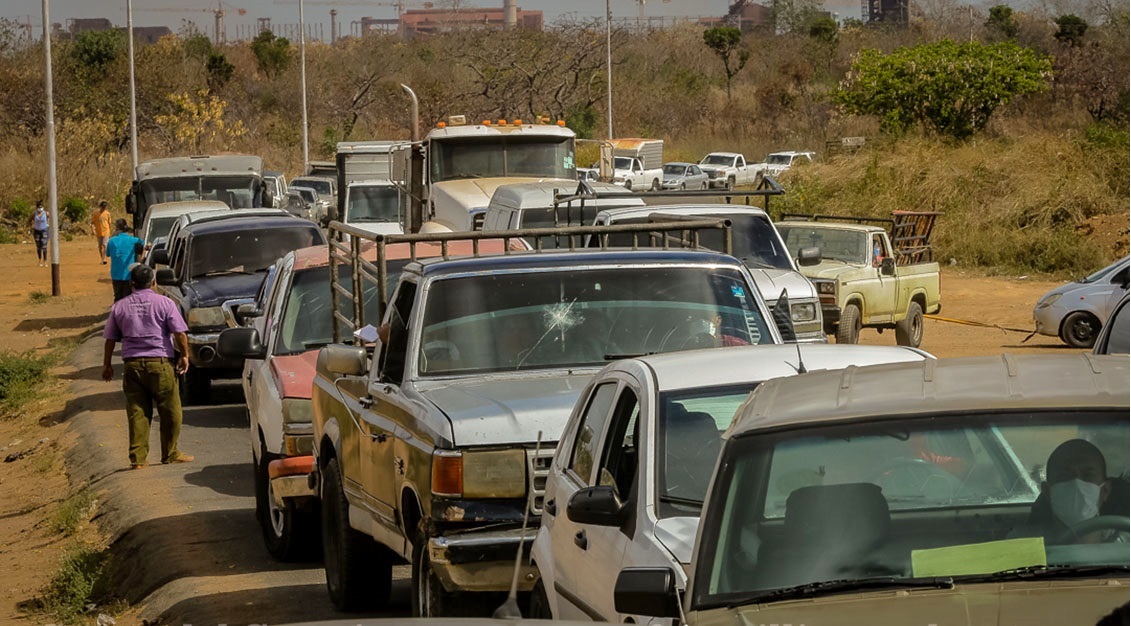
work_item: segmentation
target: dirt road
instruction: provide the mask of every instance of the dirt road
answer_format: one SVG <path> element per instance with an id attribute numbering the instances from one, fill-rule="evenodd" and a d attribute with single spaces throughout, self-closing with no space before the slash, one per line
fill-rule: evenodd
<path id="1" fill-rule="evenodd" d="M 129 566 L 116 579 L 138 608 L 118 618 L 118 624 L 140 623 L 142 617 L 173 623 L 260 623 L 331 617 L 318 564 L 283 566 L 271 562 L 262 549 L 254 519 L 242 400 L 229 389 L 228 404 L 189 411 L 185 417 L 184 447 L 199 457 L 196 463 L 182 467 L 152 467 L 144 473 L 120 471 L 125 467 L 125 430 L 119 386 L 99 381 L 100 339 L 83 344 L 57 373 L 70 388 L 58 383 L 20 417 L 0 420 L 0 445 L 10 452 L 35 448 L 34 454 L 6 465 L 0 476 L 0 510 L 11 512 L 0 517 L 0 567 L 19 574 L 0 588 L 0 622 L 27 616 L 16 606 L 36 596 L 54 570 L 66 544 L 45 521 L 75 483 L 91 484 L 99 495 L 96 521 L 111 551 Z M 62 297 L 31 297 L 35 291 L 50 293 L 50 269 L 36 267 L 32 245 L 0 245 L 0 258 L 7 275 L 0 288 L 0 350 L 45 350 L 49 343 L 79 336 L 96 328 L 112 300 L 107 267 L 97 264 L 93 241 L 87 238 L 62 244 Z M 943 271 L 943 316 L 1020 329 L 1032 328 L 1031 311 L 1036 298 L 1058 283 L 1020 278 L 988 278 L 948 267 Z M 1035 337 L 1023 344 L 1025 333 L 927 320 L 923 348 L 940 357 L 1017 353 L 1071 351 L 1054 338 Z M 407 584 L 401 571 L 390 609 L 402 616 L 407 610 Z M 863 343 L 894 344 L 894 333 L 863 332 Z"/>

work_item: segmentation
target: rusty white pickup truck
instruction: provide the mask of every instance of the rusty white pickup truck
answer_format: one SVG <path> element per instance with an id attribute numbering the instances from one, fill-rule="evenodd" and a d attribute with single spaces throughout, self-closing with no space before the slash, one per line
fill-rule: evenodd
<path id="1" fill-rule="evenodd" d="M 894 211 L 891 219 L 818 215 L 786 214 L 776 225 L 789 251 L 798 255 L 800 250 L 815 247 L 820 249 L 820 263 L 800 266 L 800 271 L 815 284 L 820 298 L 826 334 L 834 334 L 838 343 L 857 343 L 861 328 L 894 329 L 898 345 L 919 347 L 923 337 L 923 314 L 937 314 L 941 308 L 940 299 L 939 265 L 931 260 L 931 249 L 928 243 L 935 219 L 940 213 L 926 212 Z"/>

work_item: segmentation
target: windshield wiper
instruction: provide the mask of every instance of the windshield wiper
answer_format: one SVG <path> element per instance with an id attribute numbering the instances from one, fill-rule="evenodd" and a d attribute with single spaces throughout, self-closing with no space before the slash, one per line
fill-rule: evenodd
<path id="1" fill-rule="evenodd" d="M 199 274 L 195 274 L 192 278 L 210 277 L 228 275 L 249 275 L 253 274 L 250 272 L 235 270 L 216 270 Z"/>
<path id="2" fill-rule="evenodd" d="M 661 502 L 697 508 L 702 508 L 703 502 L 699 500 L 675 496 L 665 494 L 660 496 L 659 499 Z"/>
<path id="3" fill-rule="evenodd" d="M 726 603 L 728 608 L 749 604 L 822 595 L 832 593 L 839 593 L 864 590 L 920 588 L 951 589 L 955 586 L 952 577 L 904 578 L 892 576 L 879 577 L 823 581 L 752 594 Z"/>
<path id="4" fill-rule="evenodd" d="M 1128 565 L 1035 565 L 987 574 L 964 576 L 960 577 L 960 582 L 984 582 L 1014 580 L 1024 580 L 1044 578 L 1075 578 L 1098 577 L 1114 574 L 1128 575 L 1129 569 Z"/>

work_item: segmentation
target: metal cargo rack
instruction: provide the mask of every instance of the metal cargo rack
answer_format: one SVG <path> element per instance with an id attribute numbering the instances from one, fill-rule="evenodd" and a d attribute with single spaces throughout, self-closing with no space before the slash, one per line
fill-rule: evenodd
<path id="1" fill-rule="evenodd" d="M 334 342 L 341 342 L 343 324 L 353 332 L 365 326 L 364 285 L 374 285 L 378 290 L 378 319 L 383 318 L 387 304 L 388 271 L 387 246 L 406 243 L 409 248 L 408 262 L 418 261 L 417 246 L 421 244 L 440 244 L 440 254 L 426 256 L 432 258 L 474 257 L 564 251 L 576 252 L 609 250 L 608 234 L 633 234 L 633 244 L 630 249 L 699 249 L 699 231 L 706 229 L 723 230 L 725 253 L 730 254 L 732 250 L 731 223 L 728 219 L 709 218 L 675 222 L 598 226 L 580 226 L 557 228 L 535 228 L 498 231 L 478 231 L 389 235 L 375 234 L 335 220 L 329 224 L 329 256 Z M 503 252 L 482 253 L 480 243 L 485 240 L 503 241 Z M 450 245 L 454 242 L 471 242 L 471 253 L 451 254 Z M 348 265 L 351 269 L 350 288 L 343 285 L 339 275 L 339 265 Z M 340 304 L 343 297 L 349 302 L 352 318 L 342 314 Z M 543 237 L 553 238 L 556 247 L 543 246 Z M 522 240 L 534 241 L 533 249 Z"/>
<path id="2" fill-rule="evenodd" d="M 834 222 L 881 226 L 887 229 L 891 243 L 895 251 L 898 265 L 906 265 L 933 260 L 933 250 L 929 243 L 936 219 L 943 212 L 923 211 L 905 211 L 897 210 L 892 212 L 892 218 L 880 218 L 826 214 L 783 213 L 781 221 L 793 221 Z"/>
<path id="3" fill-rule="evenodd" d="M 615 192 L 611 191 L 598 191 L 592 188 L 588 181 L 580 181 L 575 192 L 571 194 L 555 193 L 554 203 L 555 209 L 564 203 L 567 207 L 578 201 L 583 208 L 585 200 L 638 198 L 642 199 L 655 198 L 724 198 L 726 204 L 732 204 L 732 199 L 742 198 L 745 205 L 750 206 L 752 198 L 761 197 L 763 201 L 763 209 L 769 212 L 769 203 L 772 196 L 784 195 L 785 191 L 775 179 L 769 176 L 764 176 L 756 188 L 749 190 L 671 190 Z M 654 205 L 660 211 L 666 205 Z"/>

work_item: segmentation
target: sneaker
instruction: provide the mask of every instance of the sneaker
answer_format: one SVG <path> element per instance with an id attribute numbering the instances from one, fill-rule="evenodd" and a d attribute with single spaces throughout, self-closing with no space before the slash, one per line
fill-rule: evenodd
<path id="1" fill-rule="evenodd" d="M 180 463 L 185 463 L 192 462 L 195 458 L 194 456 L 186 454 L 182 452 L 178 452 L 176 455 L 163 462 L 167 464 Z"/>
<path id="2" fill-rule="evenodd" d="M 131 464 L 130 469 L 133 470 L 137 470 L 142 469 L 146 467 L 146 463 L 142 463 L 138 464 Z"/>

